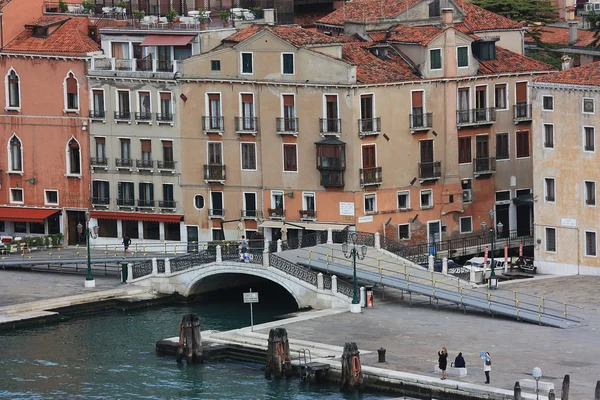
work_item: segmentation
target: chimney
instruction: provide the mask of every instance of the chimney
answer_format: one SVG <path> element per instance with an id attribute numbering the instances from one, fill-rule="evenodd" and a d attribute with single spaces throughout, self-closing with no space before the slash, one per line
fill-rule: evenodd
<path id="1" fill-rule="evenodd" d="M 574 6 L 569 6 L 565 8 L 565 20 L 568 21 L 574 21 L 575 19 L 575 10 L 576 10 Z"/>
<path id="2" fill-rule="evenodd" d="M 452 26 L 453 24 L 453 8 L 443 8 L 441 11 L 441 21 L 443 26 Z"/>
<path id="3" fill-rule="evenodd" d="M 570 21 L 568 22 L 569 36 L 569 44 L 571 45 L 577 42 L 578 38 L 578 21 Z"/>
<path id="4" fill-rule="evenodd" d="M 572 66 L 572 59 L 568 55 L 564 55 L 561 57 L 562 65 L 562 70 L 570 69 Z"/>

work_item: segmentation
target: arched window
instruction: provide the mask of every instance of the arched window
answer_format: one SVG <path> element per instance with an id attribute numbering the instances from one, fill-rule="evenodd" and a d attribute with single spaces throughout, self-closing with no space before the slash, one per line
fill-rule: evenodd
<path id="1" fill-rule="evenodd" d="M 20 103 L 20 80 L 14 69 L 11 69 L 6 77 L 6 88 L 7 98 L 6 100 L 7 108 L 19 108 L 21 104 Z"/>
<path id="2" fill-rule="evenodd" d="M 80 147 L 78 142 L 75 138 L 71 138 L 67 146 L 67 175 L 81 175 L 81 156 Z"/>
<path id="3" fill-rule="evenodd" d="M 73 73 L 70 71 L 65 79 L 65 110 L 79 110 L 78 82 Z"/>
<path id="4" fill-rule="evenodd" d="M 20 139 L 15 135 L 13 135 L 9 142 L 9 172 L 23 172 L 22 159 L 22 145 Z"/>

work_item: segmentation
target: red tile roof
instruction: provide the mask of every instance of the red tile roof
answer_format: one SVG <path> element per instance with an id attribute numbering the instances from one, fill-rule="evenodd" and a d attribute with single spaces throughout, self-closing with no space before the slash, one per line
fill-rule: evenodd
<path id="1" fill-rule="evenodd" d="M 511 51 L 498 46 L 496 46 L 496 60 L 486 61 L 479 61 L 479 74 L 510 73 L 536 71 L 552 71 L 556 69 L 553 66 Z"/>
<path id="2" fill-rule="evenodd" d="M 61 26 L 52 32 L 46 37 L 32 37 L 32 28 L 28 27 L 4 47 L 3 52 L 14 52 L 36 54 L 82 55 L 86 53 L 98 51 L 101 47 L 95 42 L 80 29 L 81 24 L 87 25 L 88 21 L 87 18 L 68 18 L 56 16 L 55 17 L 45 16 L 32 25 L 48 26 L 48 24 L 61 23 L 61 17 L 64 21 Z"/>
<path id="3" fill-rule="evenodd" d="M 306 12 L 299 14 L 294 14 L 294 23 L 304 28 L 309 28 L 314 26 L 314 22 L 317 21 L 330 13 L 332 11 L 318 11 L 314 12 Z"/>
<path id="4" fill-rule="evenodd" d="M 369 43 L 351 43 L 343 46 L 342 51 L 342 59 L 352 64 L 357 66 L 357 82 L 372 84 L 413 80 L 419 79 L 419 77 L 410 64 L 409 64 L 391 48 L 388 49 L 388 57 L 383 59 L 376 56 L 369 51 L 366 47 L 373 44 Z"/>
<path id="5" fill-rule="evenodd" d="M 505 17 L 486 10 L 475 5 L 466 0 L 453 0 L 466 14 L 466 15 L 463 21 L 468 28 L 473 32 L 496 30 L 510 30 L 523 28 L 521 24 Z"/>
<path id="6" fill-rule="evenodd" d="M 417 26 L 411 26 L 399 25 L 390 32 L 391 34 L 387 40 L 396 42 L 405 43 L 426 45 L 442 33 L 444 29 L 432 25 L 415 27 Z"/>
<path id="7" fill-rule="evenodd" d="M 13 0 L 0 0 L 0 9 L 1 9 L 6 6 L 6 5 L 12 1 Z"/>
<path id="8" fill-rule="evenodd" d="M 287 25 L 268 27 L 256 25 L 252 25 L 224 39 L 227 42 L 241 42 L 249 38 L 255 34 L 263 30 L 268 31 L 295 46 L 301 46 L 321 44 L 335 43 L 339 42 L 336 38 L 316 32 L 313 32 L 298 26 Z"/>
<path id="9" fill-rule="evenodd" d="M 260 25 L 254 25 L 254 24 L 242 29 L 231 35 L 225 38 L 224 41 L 231 42 L 236 42 L 238 43 L 243 41 L 252 36 L 263 29 Z"/>
<path id="10" fill-rule="evenodd" d="M 566 27 L 555 27 L 543 26 L 538 31 L 541 42 L 547 44 L 553 44 L 566 46 L 569 45 L 569 29 Z M 579 47 L 584 47 L 589 45 L 594 39 L 594 32 L 580 29 L 578 32 L 578 41 L 574 44 Z M 530 34 L 526 34 L 525 39 L 526 42 L 531 43 L 535 42 Z"/>
<path id="11" fill-rule="evenodd" d="M 549 74 L 535 79 L 536 82 L 542 82 L 562 84 L 593 86 L 600 86 L 600 62 L 595 62 L 578 67 L 569 69 L 552 74 Z"/>

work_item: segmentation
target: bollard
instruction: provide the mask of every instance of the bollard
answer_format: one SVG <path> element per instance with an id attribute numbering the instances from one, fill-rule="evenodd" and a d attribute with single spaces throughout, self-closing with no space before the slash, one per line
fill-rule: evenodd
<path id="1" fill-rule="evenodd" d="M 434 257 L 433 255 L 429 255 L 428 260 L 428 270 L 433 273 L 434 269 Z"/>
<path id="2" fill-rule="evenodd" d="M 600 400 L 600 381 L 597 381 L 597 383 L 595 389 L 595 395 L 594 400 Z"/>
<path id="3" fill-rule="evenodd" d="M 564 377 L 562 385 L 561 394 L 561 399 L 564 400 L 568 400 L 569 396 L 570 380 L 570 375 L 566 374 Z"/>
<path id="4" fill-rule="evenodd" d="M 281 252 L 282 250 L 282 243 L 281 239 L 278 239 L 277 242 L 277 252 Z"/>
<path id="5" fill-rule="evenodd" d="M 548 396 L 548 400 L 555 400 L 556 398 L 554 390 L 555 389 L 551 389 L 549 392 Z"/>
<path id="6" fill-rule="evenodd" d="M 360 302 L 361 308 L 364 308 L 366 305 L 366 290 L 364 286 L 360 287 Z"/>
<path id="7" fill-rule="evenodd" d="M 319 272 L 317 276 L 317 289 L 319 290 L 323 290 L 324 288 L 324 281 L 323 274 Z"/>
<path id="8" fill-rule="evenodd" d="M 216 248 L 216 262 L 218 263 L 222 263 L 222 250 L 220 245 L 217 245 Z"/>
<path id="9" fill-rule="evenodd" d="M 151 262 L 152 264 L 152 275 L 157 275 L 158 271 L 157 260 L 156 258 L 152 258 Z"/>
<path id="10" fill-rule="evenodd" d="M 513 395 L 514 400 L 522 400 L 521 390 L 520 383 L 517 381 L 514 386 L 514 397 Z"/>
<path id="11" fill-rule="evenodd" d="M 448 274 L 448 260 L 445 256 L 442 260 L 442 274 L 447 276 Z"/>
<path id="12" fill-rule="evenodd" d="M 327 231 L 327 244 L 333 244 L 333 239 L 332 228 L 328 228 Z"/>
<path id="13" fill-rule="evenodd" d="M 336 275 L 332 275 L 331 279 L 332 281 L 331 289 L 332 293 L 337 293 L 337 277 Z"/>
<path id="14" fill-rule="evenodd" d="M 374 236 L 374 245 L 375 249 L 380 249 L 381 247 L 380 233 L 378 232 L 376 232 Z"/>
<path id="15" fill-rule="evenodd" d="M 386 354 L 386 349 L 384 348 L 379 348 L 378 350 L 377 348 L 378 356 L 378 362 L 380 363 L 384 363 L 387 361 L 385 360 Z"/>

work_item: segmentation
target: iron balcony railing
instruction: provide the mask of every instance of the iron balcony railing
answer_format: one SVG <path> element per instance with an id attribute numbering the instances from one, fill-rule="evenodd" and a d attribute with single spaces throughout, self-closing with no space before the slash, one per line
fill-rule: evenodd
<path id="1" fill-rule="evenodd" d="M 152 119 L 152 113 L 150 112 L 136 112 L 135 115 L 135 120 L 138 121 L 151 121 Z"/>
<path id="2" fill-rule="evenodd" d="M 477 125 L 481 125 L 494 123 L 496 120 L 496 109 L 492 107 L 493 108 L 482 108 L 462 110 L 457 110 L 457 126 Z"/>
<path id="3" fill-rule="evenodd" d="M 136 168 L 141 169 L 153 169 L 154 167 L 154 160 L 149 160 L 137 159 L 135 163 L 136 164 Z"/>
<path id="4" fill-rule="evenodd" d="M 174 118 L 172 113 L 156 113 L 156 118 L 157 122 L 164 122 L 166 123 L 173 122 Z"/>
<path id="5" fill-rule="evenodd" d="M 175 168 L 176 161 L 168 161 L 161 160 L 157 161 L 157 168 L 161 170 L 174 170 Z"/>
<path id="6" fill-rule="evenodd" d="M 90 163 L 92 167 L 106 167 L 108 164 L 108 160 L 107 158 L 95 157 L 91 157 L 90 159 Z"/>
<path id="7" fill-rule="evenodd" d="M 532 119 L 532 105 L 524 102 L 522 103 L 518 103 L 513 106 L 514 118 L 515 121 L 528 121 Z"/>
<path id="8" fill-rule="evenodd" d="M 217 164 L 204 164 L 205 180 L 208 181 L 226 181 L 226 169 L 225 165 Z"/>
<path id="9" fill-rule="evenodd" d="M 251 210 L 246 210 L 242 209 L 241 212 L 241 217 L 245 219 L 256 219 L 261 217 L 262 215 L 262 213 L 258 210 L 255 209 Z"/>
<path id="10" fill-rule="evenodd" d="M 269 218 L 284 218 L 286 213 L 285 214 L 285 209 L 281 208 L 268 208 L 268 214 Z"/>
<path id="11" fill-rule="evenodd" d="M 225 214 L 225 209 L 209 209 L 209 217 L 214 218 L 223 218 Z"/>
<path id="12" fill-rule="evenodd" d="M 425 130 L 429 130 L 432 126 L 432 113 L 419 113 L 417 114 L 410 114 L 409 117 L 410 130 L 414 131 Z"/>
<path id="13" fill-rule="evenodd" d="M 317 216 L 316 210 L 300 210 L 298 211 L 301 219 L 304 220 L 316 220 Z"/>
<path id="14" fill-rule="evenodd" d="M 360 169 L 360 183 L 362 186 L 373 185 L 380 185 L 382 182 L 382 167 L 375 167 L 373 168 L 366 168 Z"/>
<path id="15" fill-rule="evenodd" d="M 110 198 L 108 197 L 92 197 L 92 205 L 101 205 L 106 206 L 110 204 Z"/>
<path id="16" fill-rule="evenodd" d="M 375 117 L 377 118 L 359 119 L 358 122 L 359 136 L 364 137 L 362 136 L 377 135 L 381 132 L 381 128 L 380 117 Z"/>
<path id="17" fill-rule="evenodd" d="M 172 200 L 162 200 L 160 201 L 159 202 L 159 208 L 175 209 L 176 207 L 176 201 Z"/>
<path id="18" fill-rule="evenodd" d="M 320 133 L 324 135 L 341 135 L 341 119 L 337 118 L 320 118 Z"/>
<path id="19" fill-rule="evenodd" d="M 433 180 L 441 178 L 441 161 L 436 161 L 438 162 L 433 162 L 419 163 L 419 180 Z"/>
<path id="20" fill-rule="evenodd" d="M 138 199 L 137 204 L 138 202 L 138 207 L 149 208 L 154 208 L 155 206 L 155 200 L 143 199 Z"/>
<path id="21" fill-rule="evenodd" d="M 325 187 L 344 187 L 344 172 L 336 170 L 321 170 L 321 185 Z"/>
<path id="22" fill-rule="evenodd" d="M 493 174 L 496 170 L 496 157 L 484 157 L 482 158 L 474 158 L 473 163 L 473 171 L 475 175 Z"/>
<path id="23" fill-rule="evenodd" d="M 117 158 L 116 157 L 115 162 L 116 167 L 131 168 L 133 165 L 133 160 L 128 158 L 128 159 L 121 158 Z"/>
<path id="24" fill-rule="evenodd" d="M 116 120 L 120 120 L 127 121 L 131 120 L 131 112 L 129 111 L 115 111 L 114 114 L 114 119 Z"/>
<path id="25" fill-rule="evenodd" d="M 134 207 L 135 205 L 135 200 L 132 198 L 117 198 L 117 206 L 126 207 Z"/>
<path id="26" fill-rule="evenodd" d="M 298 118 L 288 118 L 276 117 L 276 132 L 279 134 L 288 134 L 297 135 L 298 131 Z"/>
<path id="27" fill-rule="evenodd" d="M 203 131 L 206 133 L 215 132 L 219 133 L 224 131 L 224 117 L 220 116 L 202 116 L 203 127 Z"/>
<path id="28" fill-rule="evenodd" d="M 89 118 L 93 120 L 95 119 L 98 120 L 102 120 L 106 118 L 106 112 L 103 110 L 90 110 L 89 113 Z"/>
<path id="29" fill-rule="evenodd" d="M 236 133 L 250 133 L 255 134 L 258 130 L 258 117 L 235 117 L 235 129 Z"/>

